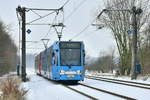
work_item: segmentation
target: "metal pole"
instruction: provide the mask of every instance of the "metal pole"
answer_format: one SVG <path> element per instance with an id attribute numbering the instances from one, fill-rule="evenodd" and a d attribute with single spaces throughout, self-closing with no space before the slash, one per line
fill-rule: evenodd
<path id="1" fill-rule="evenodd" d="M 18 62 L 19 66 L 16 67 L 18 67 L 17 71 L 18 69 L 18 76 L 20 76 L 20 72 L 21 70 L 20 71 L 21 67 L 21 53 L 20 46 L 21 48 L 20 43 L 20 38 L 21 30 L 20 32 L 21 25 L 20 24 L 21 24 L 19 20 L 19 63 Z"/>
<path id="2" fill-rule="evenodd" d="M 25 83 L 26 79 L 26 11 L 33 10 L 35 10 L 48 11 L 53 10 L 51 11 L 56 11 L 58 16 L 59 11 L 62 10 L 63 12 L 63 7 L 61 7 L 58 9 L 45 9 L 31 8 L 27 8 L 19 6 L 18 7 L 17 10 L 16 8 L 17 13 L 18 11 L 22 19 L 22 60 L 21 73 L 22 81 L 24 81 Z M 57 26 L 64 25 L 61 23 L 59 23 Z M 40 19 L 47 16 L 46 14 L 45 16 L 44 16 L 40 18 L 39 19 Z M 38 19 L 35 20 L 32 21 L 37 21 Z M 46 25 L 50 25 L 52 24 L 48 24 Z M 29 24 L 28 22 L 27 24 Z"/>
<path id="3" fill-rule="evenodd" d="M 132 8 L 133 20 L 133 29 L 134 31 L 132 39 L 132 65 L 131 70 L 132 72 L 131 79 L 136 79 L 138 74 L 137 74 L 136 70 L 137 72 L 136 67 L 136 66 L 139 62 L 137 60 L 137 56 L 138 58 L 137 53 L 138 50 L 137 45 L 137 28 L 138 30 L 137 25 L 137 15 L 141 13 L 142 13 L 142 9 L 136 9 L 136 7 L 134 7 Z"/>
<path id="4" fill-rule="evenodd" d="M 26 20 L 26 9 L 24 8 L 22 8 L 22 81 L 24 81 L 25 83 L 26 79 L 26 24 L 25 26 Z"/>

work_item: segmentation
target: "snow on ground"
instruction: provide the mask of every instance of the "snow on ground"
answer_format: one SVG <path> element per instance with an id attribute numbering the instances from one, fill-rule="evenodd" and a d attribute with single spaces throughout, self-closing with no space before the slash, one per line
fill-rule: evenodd
<path id="1" fill-rule="evenodd" d="M 130 97 L 135 98 L 138 100 L 149 100 L 150 96 L 150 90 L 146 89 L 143 89 L 135 87 L 128 86 L 119 84 L 112 83 L 101 81 L 93 80 L 89 79 L 85 79 L 85 81 L 83 83 L 87 84 L 91 86 L 99 88 L 110 91 L 120 94 Z"/>
<path id="2" fill-rule="evenodd" d="M 89 100 L 89 99 L 82 95 L 71 90 L 66 88 L 60 84 L 58 83 L 51 82 L 41 77 L 36 75 L 33 69 L 28 69 L 27 72 L 27 74 L 30 80 L 29 82 L 22 83 L 21 86 L 25 88 L 27 90 L 29 90 L 26 95 L 27 100 Z M 81 83 L 84 83 L 97 88 L 106 89 L 106 90 L 114 92 L 120 94 L 130 97 L 135 98 L 139 100 L 149 100 L 150 94 L 150 90 L 146 89 L 143 89 L 135 87 L 127 86 L 119 84 L 111 83 L 100 81 L 88 79 L 84 79 L 86 80 Z M 101 93 L 90 89 L 85 87 L 79 86 L 70 86 L 72 87 L 85 92 L 87 94 L 93 94 L 90 96 L 95 96 L 95 98 L 99 98 L 101 100 L 121 100 L 123 99 L 116 97 L 111 96 L 113 95 L 109 95 L 106 93 Z"/>
<path id="3" fill-rule="evenodd" d="M 97 76 L 98 78 L 98 76 L 106 78 L 117 79 L 128 81 L 130 81 L 137 82 L 150 84 L 150 75 L 144 76 L 139 75 L 137 79 L 138 80 L 131 80 L 131 77 L 127 76 L 120 76 L 116 77 L 114 74 L 108 73 L 103 73 L 93 72 L 95 73 L 92 72 L 88 73 L 90 72 L 86 73 L 86 75 L 93 76 Z"/>
<path id="4" fill-rule="evenodd" d="M 29 100 L 89 100 L 89 99 L 71 90 L 64 87 L 60 84 L 51 82 L 41 77 L 36 75 L 32 69 L 28 69 L 28 73 L 27 71 L 28 76 L 30 79 L 30 81 L 28 82 L 22 83 L 22 87 L 23 87 L 27 90 L 29 90 L 26 95 L 26 99 Z"/>

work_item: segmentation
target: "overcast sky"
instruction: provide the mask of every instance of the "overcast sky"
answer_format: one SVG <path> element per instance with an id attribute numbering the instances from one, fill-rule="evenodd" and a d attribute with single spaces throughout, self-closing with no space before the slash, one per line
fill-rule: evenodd
<path id="1" fill-rule="evenodd" d="M 63 32 L 62 40 L 68 40 L 70 39 L 83 30 L 87 25 L 91 23 L 91 21 L 95 18 L 96 14 L 98 8 L 102 9 L 103 8 L 103 0 L 70 0 L 64 8 L 64 14 L 65 18 L 64 23 L 66 26 Z M 0 18 L 3 22 L 11 27 L 11 36 L 17 45 L 18 47 L 19 38 L 18 40 L 19 35 L 18 28 L 18 22 L 15 9 L 16 9 L 18 5 L 20 5 L 29 8 L 58 8 L 62 6 L 67 0 L 1 0 L 0 4 L 1 10 L 0 8 L 1 15 L 0 13 Z M 82 34 L 72 40 L 81 41 L 85 42 L 86 51 L 88 55 L 96 57 L 99 56 L 100 51 L 101 52 L 107 52 L 111 50 L 109 49 L 115 47 L 115 42 L 110 32 L 106 29 L 96 30 L 96 28 L 92 26 L 91 26 L 82 33 Z M 27 41 L 40 41 L 47 33 L 49 29 L 49 26 L 27 26 L 27 29 L 29 29 L 32 31 L 31 33 L 26 35 L 27 39 Z M 57 36 L 54 30 L 53 30 L 49 32 L 49 34 L 45 37 L 50 39 L 49 44 L 48 43 L 49 47 L 54 41 L 58 40 Z M 44 48 L 41 42 L 37 43 L 27 43 L 27 48 Z M 27 21 L 30 21 L 38 17 L 38 16 L 34 14 L 31 12 L 27 12 Z M 51 23 L 54 16 L 55 15 L 51 15 L 45 19 L 41 20 L 40 21 L 40 22 Z M 37 53 L 39 52 L 43 50 L 41 49 L 27 49 L 27 53 Z M 37 12 L 43 15 L 48 13 L 46 12 Z M 77 9 L 76 9 L 81 2 L 83 4 Z M 73 14 L 69 17 L 67 16 L 71 14 L 71 13 Z M 74 11 L 74 13 L 71 12 Z"/>

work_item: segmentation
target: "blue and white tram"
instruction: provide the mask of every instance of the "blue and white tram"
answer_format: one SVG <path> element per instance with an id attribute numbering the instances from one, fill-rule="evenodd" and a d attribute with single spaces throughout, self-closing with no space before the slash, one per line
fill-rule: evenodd
<path id="1" fill-rule="evenodd" d="M 73 81 L 77 82 L 82 80 L 82 81 L 84 80 L 85 70 L 85 65 L 84 67 L 85 59 L 85 53 L 84 46 L 83 42 L 77 41 L 55 41 L 53 45 L 45 50 L 35 57 L 35 65 L 36 73 L 46 77 L 52 80 L 58 80 Z"/>

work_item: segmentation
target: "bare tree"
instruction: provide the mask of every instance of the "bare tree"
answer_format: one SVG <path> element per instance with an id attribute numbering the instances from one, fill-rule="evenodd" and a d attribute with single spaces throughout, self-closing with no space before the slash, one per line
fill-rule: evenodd
<path id="1" fill-rule="evenodd" d="M 149 25 L 147 25 L 142 33 L 143 33 L 141 36 L 141 42 L 140 47 L 141 47 L 139 52 L 140 54 L 141 61 L 143 68 L 142 67 L 143 71 L 142 69 L 142 74 L 149 74 L 150 72 L 150 55 L 149 57 L 150 53 L 150 23 L 147 24 Z"/>
<path id="2" fill-rule="evenodd" d="M 112 73 L 115 67 L 114 58 L 114 49 L 112 49 L 109 53 L 109 54 L 104 53 L 106 52 L 101 52 L 99 58 L 98 56 L 97 60 L 93 61 L 94 62 L 88 63 L 86 64 L 86 68 L 89 70 L 93 70 L 98 71 L 104 73 L 104 72 L 107 73 L 111 71 Z"/>
<path id="3" fill-rule="evenodd" d="M 112 74 L 115 66 L 114 57 L 115 59 L 115 48 L 112 47 L 109 49 L 110 51 L 109 50 L 110 54 L 110 70 Z"/>
<path id="4" fill-rule="evenodd" d="M 120 57 L 120 73 L 124 75 L 126 71 L 128 75 L 130 74 L 131 64 L 131 49 L 132 43 L 131 41 L 132 35 L 127 34 L 127 31 L 130 29 L 132 29 L 132 17 L 130 12 L 126 11 L 105 11 L 105 12 L 101 18 L 99 19 L 98 19 L 97 23 L 103 24 L 106 28 L 109 28 L 112 32 L 112 34 L 116 42 Z M 144 29 L 146 24 L 149 19 L 149 12 L 147 8 L 149 7 L 149 0 L 107 0 L 105 3 L 105 8 L 111 10 L 121 10 L 125 9 L 130 10 L 135 6 L 138 8 L 140 8 L 144 11 L 143 12 L 138 18 L 138 33 Z M 141 34 L 138 34 L 139 47 L 141 44 Z"/>
<path id="5" fill-rule="evenodd" d="M 7 30 L 5 25 L 0 21 L 0 76 L 7 73 L 11 71 L 14 71 L 16 69 L 16 65 L 17 55 L 16 56 L 17 49 L 14 43 L 11 39 L 9 35 L 8 34 L 8 30 Z"/>

